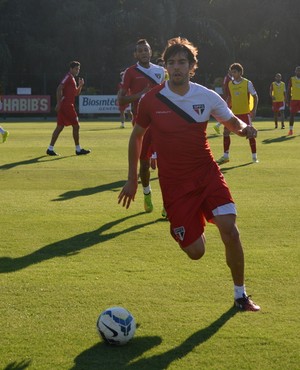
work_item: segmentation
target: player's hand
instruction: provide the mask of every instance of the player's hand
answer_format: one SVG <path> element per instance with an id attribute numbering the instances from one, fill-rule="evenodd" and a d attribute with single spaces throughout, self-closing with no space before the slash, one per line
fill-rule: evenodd
<path id="1" fill-rule="evenodd" d="M 80 78 L 78 79 L 79 85 L 80 86 L 82 87 L 84 84 L 84 79 L 83 78 Z"/>
<path id="2" fill-rule="evenodd" d="M 253 126 L 247 125 L 242 131 L 243 136 L 247 137 L 245 138 L 247 139 L 256 138 L 257 136 L 257 131 Z"/>
<path id="3" fill-rule="evenodd" d="M 131 201 L 134 201 L 135 200 L 135 196 L 137 189 L 138 184 L 137 181 L 132 181 L 128 180 L 125 184 L 120 193 L 118 197 L 118 204 L 120 204 L 121 203 L 124 208 L 125 206 L 127 210 L 128 209 L 131 203 Z"/>

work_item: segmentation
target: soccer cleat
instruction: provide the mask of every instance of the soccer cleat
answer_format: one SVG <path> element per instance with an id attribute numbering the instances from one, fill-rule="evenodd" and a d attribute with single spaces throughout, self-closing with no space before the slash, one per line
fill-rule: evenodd
<path id="1" fill-rule="evenodd" d="M 48 149 L 47 148 L 46 154 L 50 156 L 58 156 L 60 155 L 55 152 L 55 151 Z"/>
<path id="2" fill-rule="evenodd" d="M 243 311 L 258 311 L 260 310 L 260 306 L 259 306 L 253 302 L 250 298 L 252 296 L 247 296 L 244 294 L 242 298 L 235 299 L 234 302 L 234 306 Z"/>
<path id="3" fill-rule="evenodd" d="M 289 130 L 288 135 L 288 136 L 292 136 L 293 134 L 293 130 Z"/>
<path id="4" fill-rule="evenodd" d="M 257 158 L 253 158 L 252 161 L 254 163 L 259 163 L 259 160 Z"/>
<path id="5" fill-rule="evenodd" d="M 122 123 L 120 126 L 121 129 L 124 129 L 125 127 Z"/>
<path id="6" fill-rule="evenodd" d="M 216 161 L 217 163 L 217 164 L 221 165 L 229 162 L 229 158 L 227 158 L 223 156 Z"/>
<path id="7" fill-rule="evenodd" d="M 149 194 L 144 194 L 144 208 L 146 213 L 151 213 L 153 211 L 153 207 L 151 195 L 151 191 Z"/>
<path id="8" fill-rule="evenodd" d="M 214 129 L 219 136 L 220 134 L 220 126 L 217 124 L 213 126 Z"/>
<path id="9" fill-rule="evenodd" d="M 2 142 L 5 143 L 5 140 L 6 142 L 8 135 L 9 137 L 9 132 L 7 131 L 5 131 L 2 135 Z"/>
<path id="10" fill-rule="evenodd" d="M 162 212 L 161 214 L 163 218 L 167 219 L 168 217 L 167 218 L 167 213 L 165 209 L 165 207 L 163 207 Z"/>
<path id="11" fill-rule="evenodd" d="M 278 127 L 277 123 L 276 125 L 275 123 L 275 129 L 279 128 Z"/>
<path id="12" fill-rule="evenodd" d="M 76 151 L 76 155 L 86 155 L 90 153 L 92 151 L 90 150 L 81 149 L 80 151 Z"/>
<path id="13" fill-rule="evenodd" d="M 285 129 L 285 125 L 283 124 L 281 127 L 281 129 Z"/>

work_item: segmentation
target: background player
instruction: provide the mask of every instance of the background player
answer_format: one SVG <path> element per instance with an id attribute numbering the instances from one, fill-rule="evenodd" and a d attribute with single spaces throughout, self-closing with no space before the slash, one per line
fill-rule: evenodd
<path id="1" fill-rule="evenodd" d="M 155 86 L 163 82 L 165 78 L 164 68 L 151 63 L 152 50 L 146 39 L 139 39 L 136 44 L 134 53 L 137 63 L 126 69 L 122 81 L 122 86 L 118 93 L 119 104 L 122 105 L 132 103 L 133 125 L 136 123 L 136 119 L 138 103 L 141 97 L 148 91 Z M 151 131 L 148 129 L 143 141 L 143 146 L 140 157 L 140 169 L 139 174 L 143 188 L 144 198 L 144 208 L 146 212 L 152 212 L 153 208 L 151 195 L 150 176 L 150 160 L 151 156 L 154 151 L 151 145 Z"/>
<path id="2" fill-rule="evenodd" d="M 4 142 L 6 141 L 8 136 L 9 136 L 9 132 L 2 128 L 4 127 L 0 126 L 0 133 L 2 137 L 2 143 L 6 143 Z"/>
<path id="3" fill-rule="evenodd" d="M 285 116 L 284 118 L 285 102 L 287 101 L 285 84 L 282 80 L 282 76 L 280 73 L 276 73 L 275 77 L 275 81 L 272 82 L 270 86 L 270 96 L 272 100 L 272 109 L 274 113 L 275 130 L 276 129 L 278 128 L 278 116 L 280 116 L 281 122 L 281 129 L 285 128 L 284 122 Z"/>
<path id="4" fill-rule="evenodd" d="M 300 66 L 297 66 L 295 70 L 295 76 L 291 77 L 288 84 L 288 94 L 287 94 L 289 102 L 290 108 L 290 112 L 289 131 L 288 135 L 293 135 L 294 118 L 297 113 L 300 112 Z"/>
<path id="5" fill-rule="evenodd" d="M 228 85 L 230 81 L 232 81 L 233 78 L 232 77 L 230 69 L 228 69 L 228 71 L 226 75 L 223 80 L 222 87 L 222 93 L 221 97 L 227 102 L 228 102 L 228 98 L 229 94 Z M 220 129 L 221 123 L 217 122 L 213 127 L 217 134 L 220 134 Z"/>
<path id="6" fill-rule="evenodd" d="M 121 124 L 120 128 L 125 128 L 126 114 L 132 120 L 131 104 L 127 104 L 123 105 L 118 104 L 118 107 L 120 112 L 120 116 Z M 122 83 L 120 82 L 118 85 L 118 92 L 122 87 Z M 122 82 L 124 71 L 120 73 L 120 76 Z"/>
<path id="7" fill-rule="evenodd" d="M 231 107 L 233 113 L 244 122 L 248 125 L 252 126 L 251 118 L 255 118 L 258 102 L 258 96 L 252 82 L 243 77 L 243 69 L 242 65 L 238 63 L 235 63 L 230 66 L 230 69 L 233 80 L 229 82 L 228 87 L 229 96 L 228 97 L 228 106 Z M 230 139 L 230 131 L 224 126 L 223 141 L 224 153 L 222 157 L 216 162 L 221 165 L 221 164 L 229 162 L 229 152 L 231 140 Z M 249 138 L 249 142 L 252 155 L 252 161 L 256 164 L 258 161 L 256 150 L 256 141 L 255 137 L 251 137 L 253 138 Z M 250 111 L 250 95 L 252 95 L 254 101 L 252 109 Z"/>
<path id="8" fill-rule="evenodd" d="M 85 155 L 90 153 L 90 150 L 86 150 L 81 148 L 79 142 L 79 130 L 80 126 L 78 121 L 78 117 L 74 106 L 75 102 L 75 97 L 79 95 L 81 91 L 85 81 L 81 78 L 79 78 L 79 83 L 78 87 L 75 78 L 79 74 L 80 70 L 80 63 L 77 61 L 72 61 L 69 65 L 69 71 L 58 86 L 56 94 L 57 100 L 57 104 L 55 109 L 57 113 L 57 126 L 53 132 L 50 144 L 46 152 L 49 156 L 54 156 L 58 155 L 54 150 L 54 146 L 60 134 L 66 125 L 67 126 L 72 125 L 73 133 L 73 137 L 75 145 L 75 151 L 76 155 Z"/>

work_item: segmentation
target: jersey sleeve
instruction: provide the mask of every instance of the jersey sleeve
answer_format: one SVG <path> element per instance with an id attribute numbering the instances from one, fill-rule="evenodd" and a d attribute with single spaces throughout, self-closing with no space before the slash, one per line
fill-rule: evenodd
<path id="1" fill-rule="evenodd" d="M 123 76 L 121 84 L 122 85 L 122 89 L 126 91 L 127 93 L 130 88 L 131 82 L 131 76 L 130 69 L 126 69 Z"/>
<path id="2" fill-rule="evenodd" d="M 146 93 L 140 100 L 138 104 L 137 116 L 136 121 L 137 124 L 142 127 L 145 128 L 149 127 L 151 121 L 151 117 L 149 113 L 149 109 L 148 108 L 150 104 L 149 99 L 149 98 Z"/>
<path id="3" fill-rule="evenodd" d="M 253 96 L 258 94 L 257 93 L 254 87 L 252 82 L 250 81 L 248 81 L 248 89 L 249 93 Z"/>
<path id="4" fill-rule="evenodd" d="M 211 102 L 212 100 L 212 106 L 211 115 L 219 122 L 228 121 L 233 115 L 232 111 L 229 109 L 226 103 L 216 92 L 212 91 Z"/>

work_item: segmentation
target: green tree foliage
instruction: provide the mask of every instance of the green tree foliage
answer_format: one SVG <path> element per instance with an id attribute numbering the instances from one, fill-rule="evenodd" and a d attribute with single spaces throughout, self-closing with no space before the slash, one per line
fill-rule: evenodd
<path id="1" fill-rule="evenodd" d="M 70 60 L 79 60 L 82 64 L 82 74 L 86 79 L 86 87 L 93 87 L 97 92 L 110 94 L 116 92 L 120 71 L 134 63 L 133 52 L 136 39 L 147 38 L 153 48 L 154 58 L 160 55 L 168 39 L 175 36 L 187 37 L 199 47 L 199 68 L 194 79 L 209 86 L 216 77 L 223 76 L 232 62 L 238 61 L 244 65 L 245 75 L 253 81 L 263 101 L 268 102 L 268 87 L 276 72 L 281 72 L 286 80 L 293 73 L 295 66 L 299 64 L 300 50 L 298 36 L 300 8 L 297 0 L 251 0 L 109 0 L 66 0 L 62 2 L 58 0 L 45 1 L 37 0 L 0 0 L 0 79 L 7 93 L 14 93 L 16 86 L 31 85 L 36 93 L 53 93 Z"/>

